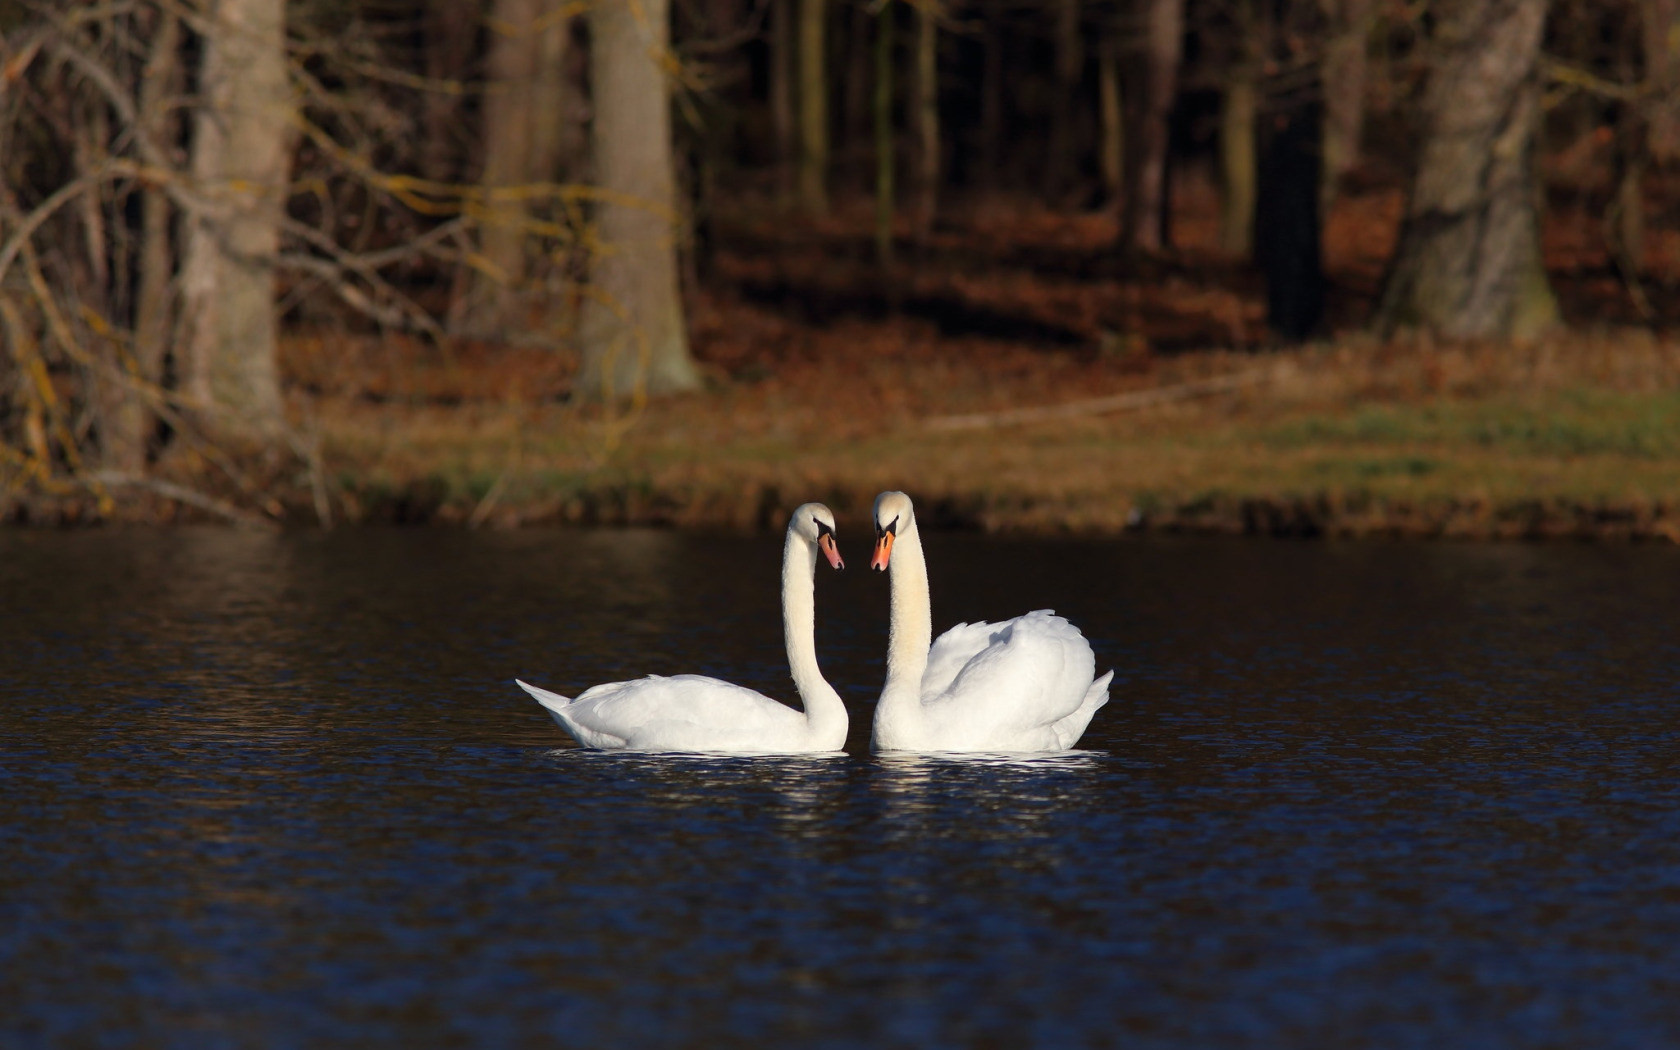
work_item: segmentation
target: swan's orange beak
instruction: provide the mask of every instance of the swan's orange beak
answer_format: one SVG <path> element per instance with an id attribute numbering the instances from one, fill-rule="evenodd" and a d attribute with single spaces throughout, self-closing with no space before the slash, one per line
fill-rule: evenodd
<path id="1" fill-rule="evenodd" d="M 871 568 L 878 571 L 887 571 L 891 550 L 895 536 L 895 532 L 883 530 L 878 535 L 871 562 Z"/>
<path id="2" fill-rule="evenodd" d="M 838 551 L 834 537 L 831 533 L 825 532 L 819 536 L 818 543 L 819 550 L 825 555 L 832 568 L 838 570 L 844 569 L 844 563 Z"/>

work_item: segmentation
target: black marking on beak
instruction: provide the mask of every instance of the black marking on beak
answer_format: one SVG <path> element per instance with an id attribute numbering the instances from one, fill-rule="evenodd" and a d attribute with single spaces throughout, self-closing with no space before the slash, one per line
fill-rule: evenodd
<path id="1" fill-rule="evenodd" d="M 893 520 L 885 526 L 877 524 L 876 531 L 878 537 L 884 534 L 890 534 L 896 536 L 896 531 L 899 519 L 895 516 Z"/>

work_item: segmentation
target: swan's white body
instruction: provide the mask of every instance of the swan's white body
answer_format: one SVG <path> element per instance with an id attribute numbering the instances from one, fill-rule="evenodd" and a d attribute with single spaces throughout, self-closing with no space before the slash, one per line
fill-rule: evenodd
<path id="1" fill-rule="evenodd" d="M 573 700 L 516 680 L 580 744 L 588 748 L 663 751 L 774 754 L 839 751 L 846 737 L 849 719 L 840 696 L 824 679 L 817 665 L 814 638 L 814 578 L 819 548 L 836 568 L 843 567 L 833 545 L 833 515 L 822 504 L 806 504 L 795 510 L 785 545 L 782 583 L 784 634 L 792 676 L 805 708 L 800 712 L 753 690 L 713 678 L 695 675 L 658 676 L 594 686 Z"/>
<path id="2" fill-rule="evenodd" d="M 875 713 L 871 746 L 876 750 L 1026 752 L 1060 751 L 1073 747 L 1098 709 L 1107 702 L 1111 671 L 1096 679 L 1094 652 L 1079 630 L 1049 610 L 1038 610 L 1005 622 L 959 624 L 931 642 L 931 607 L 925 559 L 909 497 L 890 491 L 877 498 L 875 518 L 879 541 L 872 565 L 890 571 L 891 613 L 887 679 Z"/>

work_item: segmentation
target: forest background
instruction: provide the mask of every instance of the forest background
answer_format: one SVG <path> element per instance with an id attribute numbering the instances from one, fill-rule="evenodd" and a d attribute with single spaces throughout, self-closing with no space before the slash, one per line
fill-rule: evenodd
<path id="1" fill-rule="evenodd" d="M 1680 194 L 1680 0 L 0 0 L 0 521 L 226 520 L 257 527 L 366 521 L 638 522 L 765 527 L 808 498 L 859 516 L 879 488 L 907 488 L 942 522 L 996 529 L 1103 532 L 1156 528 L 1286 533 L 1680 538 Z"/>

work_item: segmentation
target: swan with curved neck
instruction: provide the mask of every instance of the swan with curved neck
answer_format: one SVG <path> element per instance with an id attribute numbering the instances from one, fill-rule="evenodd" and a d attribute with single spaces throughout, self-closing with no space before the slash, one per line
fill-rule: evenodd
<path id="1" fill-rule="evenodd" d="M 891 607 L 886 681 L 875 713 L 871 746 L 876 750 L 945 751 L 1057 751 L 1072 748 L 1107 697 L 1112 671 L 1096 679 L 1094 652 L 1079 630 L 1049 610 L 1038 610 L 1005 622 L 960 624 L 933 640 L 928 572 L 911 499 L 902 492 L 890 491 L 878 495 L 873 511 L 877 539 L 870 567 L 890 573 Z"/>
<path id="2" fill-rule="evenodd" d="M 809 502 L 794 511 L 788 528 L 783 558 L 782 599 L 785 644 L 792 677 L 805 709 L 802 713 L 746 687 L 699 675 L 657 676 L 595 686 L 573 700 L 516 680 L 517 684 L 546 708 L 558 724 L 584 747 L 604 749 L 772 754 L 838 751 L 843 747 L 849 720 L 842 700 L 821 674 L 815 652 L 815 574 L 819 552 L 836 571 L 845 567 L 835 544 L 834 516 L 825 505 Z"/>

